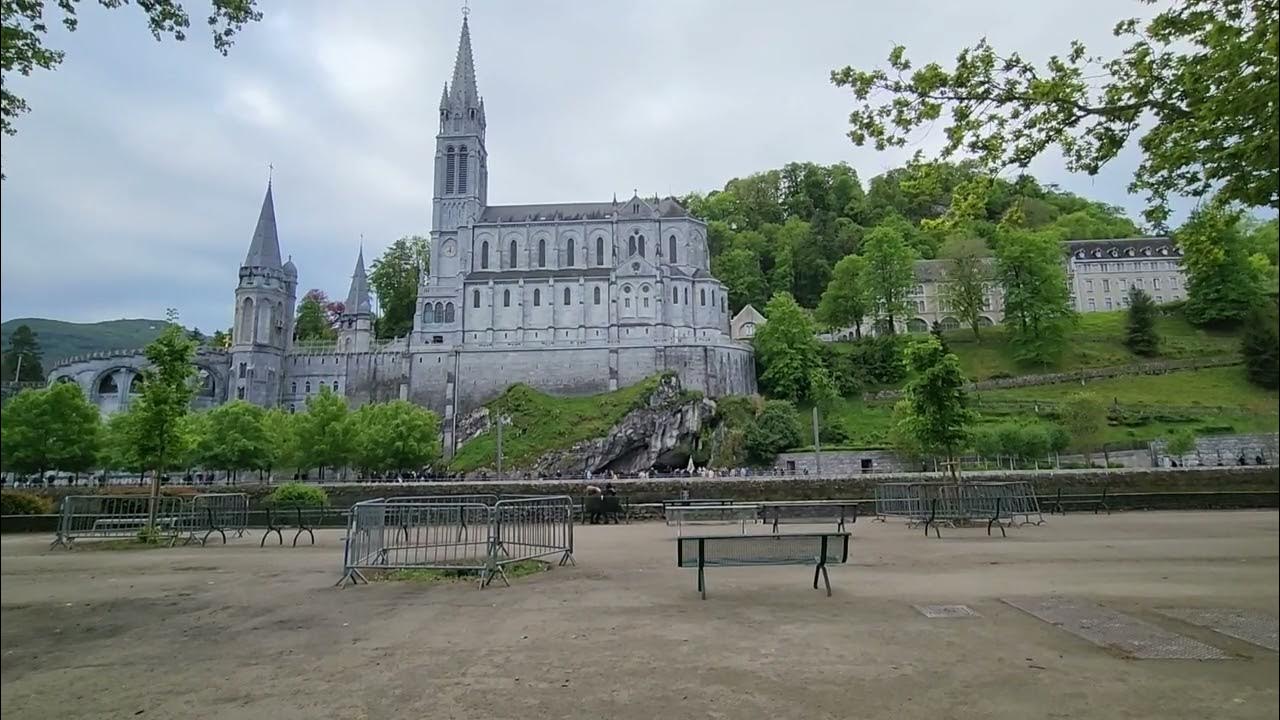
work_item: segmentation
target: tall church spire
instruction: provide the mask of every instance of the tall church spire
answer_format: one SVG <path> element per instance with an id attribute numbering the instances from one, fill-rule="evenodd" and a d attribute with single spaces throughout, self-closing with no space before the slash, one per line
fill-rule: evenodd
<path id="1" fill-rule="evenodd" d="M 358 256 L 344 310 L 345 314 L 359 314 L 371 312 L 371 303 L 367 276 L 364 265 L 362 246 Z"/>
<path id="2" fill-rule="evenodd" d="M 475 72 L 468 21 L 465 15 L 464 16 L 456 58 L 452 82 L 450 86 L 450 103 L 455 111 L 461 112 L 467 109 L 479 108 L 479 96 L 476 84 Z"/>
<path id="3" fill-rule="evenodd" d="M 274 210 L 271 181 L 269 181 L 255 230 L 243 266 L 248 267 L 258 267 L 281 268 L 281 255 L 277 233 L 277 228 Z"/>

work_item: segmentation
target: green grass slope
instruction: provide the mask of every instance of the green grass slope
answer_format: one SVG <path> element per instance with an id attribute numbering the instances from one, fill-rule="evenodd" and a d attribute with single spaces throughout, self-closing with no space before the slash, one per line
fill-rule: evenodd
<path id="1" fill-rule="evenodd" d="M 164 327 L 164 320 L 126 319 L 89 323 L 76 323 L 38 318 L 18 318 L 3 322 L 0 326 L 0 342 L 7 348 L 11 333 L 23 324 L 28 325 L 36 335 L 42 350 L 44 368 L 49 368 L 59 360 L 71 356 L 97 351 L 141 348 L 157 337 Z"/>
<path id="2" fill-rule="evenodd" d="M 511 416 L 511 424 L 503 427 L 504 468 L 516 468 L 550 451 L 567 448 L 578 442 L 603 436 L 630 411 L 643 405 L 648 397 L 658 386 L 661 376 L 656 374 L 635 385 L 612 392 L 588 396 L 570 397 L 551 396 L 521 384 L 513 386 L 497 399 L 487 404 L 490 410 L 500 406 L 502 414 Z M 451 471 L 464 472 L 495 465 L 496 432 L 490 431 L 475 437 L 460 448 L 448 466 Z"/>

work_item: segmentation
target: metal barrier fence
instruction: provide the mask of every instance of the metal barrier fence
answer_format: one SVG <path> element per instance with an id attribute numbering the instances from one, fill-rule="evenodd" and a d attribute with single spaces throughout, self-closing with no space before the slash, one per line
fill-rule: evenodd
<path id="1" fill-rule="evenodd" d="M 187 543 L 198 541 L 203 545 L 214 532 L 218 533 L 225 545 L 227 533 L 232 532 L 237 537 L 242 537 L 248 528 L 249 500 L 247 493 L 210 493 L 195 495 L 187 500 L 179 525 L 179 535 L 185 534 Z M 201 538 L 196 537 L 202 530 L 204 534 Z"/>
<path id="2" fill-rule="evenodd" d="M 425 496 L 368 500 L 352 506 L 344 552 L 344 571 L 339 583 L 368 581 L 362 572 L 373 570 L 419 569 L 464 570 L 478 572 L 481 587 L 487 586 L 496 575 L 508 584 L 504 568 L 514 562 L 560 554 L 559 564 L 573 563 L 573 501 L 567 496 L 521 497 L 509 500 L 485 494 L 481 496 Z"/>
<path id="3" fill-rule="evenodd" d="M 60 545 L 69 549 L 75 540 L 83 538 L 131 538 L 147 527 L 149 520 L 149 496 L 109 496 L 68 496 L 62 499 L 57 533 L 51 549 Z M 158 533 L 172 542 L 179 534 L 186 519 L 186 508 L 183 498 L 162 496 L 157 499 L 155 527 Z"/>
<path id="4" fill-rule="evenodd" d="M 1042 524 L 1044 520 L 1038 499 L 1029 482 L 940 483 L 884 483 L 877 485 L 875 496 L 876 519 L 883 521 L 890 517 L 901 517 L 908 521 L 909 527 L 924 524 L 926 531 L 931 524 L 937 533 L 937 524 L 958 525 L 986 521 L 989 531 L 994 523 L 1000 525 L 1003 534 L 1004 525 Z"/>

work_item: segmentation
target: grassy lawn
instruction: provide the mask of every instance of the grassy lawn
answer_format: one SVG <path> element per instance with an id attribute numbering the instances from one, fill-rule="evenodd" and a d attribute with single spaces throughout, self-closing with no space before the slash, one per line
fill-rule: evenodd
<path id="1" fill-rule="evenodd" d="M 1228 355 L 1238 353 L 1239 338 L 1236 333 L 1211 332 L 1193 327 L 1177 314 L 1158 318 L 1157 331 L 1162 339 L 1159 358 L 1144 358 L 1132 355 L 1123 344 L 1126 312 L 1081 313 L 1069 334 L 1065 350 L 1058 363 L 1048 367 L 1018 365 L 1012 358 L 1004 327 L 984 328 L 981 342 L 976 342 L 969 331 L 956 331 L 948 334 L 947 338 L 953 352 L 957 355 L 966 374 L 972 380 L 988 379 L 994 376 L 1008 376 L 1130 364 L 1155 359 L 1179 359 Z"/>
<path id="2" fill-rule="evenodd" d="M 1094 393 L 1107 402 L 1117 402 L 1123 405 L 1152 405 L 1230 407 L 1257 414 L 1276 414 L 1280 395 L 1276 391 L 1262 389 L 1247 382 L 1243 367 L 1235 366 L 1183 371 L 1168 374 L 1109 378 L 1090 381 L 1083 386 L 1077 383 L 1021 388 L 1013 388 L 982 391 L 979 396 L 985 400 L 1031 400 L 1058 401 L 1083 390 Z"/>
<path id="3" fill-rule="evenodd" d="M 515 467 L 551 450 L 567 448 L 580 441 L 602 437 L 630 411 L 642 405 L 659 384 L 660 376 L 653 376 L 635 385 L 613 392 L 581 397 L 558 397 L 545 394 L 524 385 L 513 386 L 497 399 L 487 404 L 490 409 L 500 406 L 503 413 L 511 417 L 511 424 L 503 427 L 504 466 Z M 449 465 L 451 471 L 468 471 L 495 465 L 496 433 L 488 430 L 461 447 Z"/>

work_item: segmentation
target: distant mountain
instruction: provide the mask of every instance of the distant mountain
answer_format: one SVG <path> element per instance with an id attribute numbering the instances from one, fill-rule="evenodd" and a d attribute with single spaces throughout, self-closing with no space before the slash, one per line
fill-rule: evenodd
<path id="1" fill-rule="evenodd" d="M 89 323 L 77 323 L 37 318 L 19 318 L 5 321 L 0 325 L 0 343 L 7 349 L 11 333 L 18 327 L 25 324 L 36 334 L 42 350 L 44 368 L 49 370 L 58 360 L 71 356 L 97 351 L 142 348 L 159 335 L 165 325 L 164 320 L 138 319 L 126 319 Z"/>

